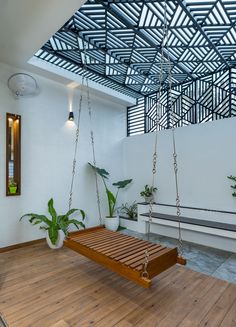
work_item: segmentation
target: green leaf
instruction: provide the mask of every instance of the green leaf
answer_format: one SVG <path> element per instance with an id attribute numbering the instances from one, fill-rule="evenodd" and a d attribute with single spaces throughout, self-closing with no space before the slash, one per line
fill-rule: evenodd
<path id="1" fill-rule="evenodd" d="M 72 209 L 68 211 L 67 214 L 63 215 L 59 215 L 58 218 L 58 224 L 63 231 L 64 231 L 67 236 L 68 232 L 68 228 L 70 224 L 77 224 L 84 228 L 85 227 L 84 224 L 79 221 L 75 219 L 69 219 L 69 215 L 77 211 L 79 211 L 82 216 L 82 220 L 86 219 L 85 218 L 85 212 L 81 209 Z M 76 225 L 77 229 L 78 228 L 80 227 Z"/>
<path id="2" fill-rule="evenodd" d="M 73 224 L 79 229 L 79 226 L 83 227 L 81 228 L 85 228 L 85 227 L 84 223 L 75 219 L 72 219 L 68 221 L 70 222 L 68 223 Z"/>
<path id="3" fill-rule="evenodd" d="M 103 178 L 106 179 L 108 179 L 109 175 L 109 174 L 105 169 L 101 168 L 99 168 L 95 166 L 90 163 L 88 163 L 93 170 L 95 170 L 95 172 Z"/>
<path id="4" fill-rule="evenodd" d="M 236 176 L 235 176 L 229 175 L 231 176 L 227 176 L 227 178 L 236 182 Z"/>
<path id="5" fill-rule="evenodd" d="M 80 209 L 78 210 L 80 211 L 82 218 L 82 220 L 84 220 L 86 215 L 84 210 Z"/>
<path id="6" fill-rule="evenodd" d="M 32 224 L 35 225 L 42 223 L 39 219 L 38 221 L 36 221 Z"/>
<path id="7" fill-rule="evenodd" d="M 116 203 L 116 199 L 113 193 L 108 189 L 106 190 L 109 201 L 111 204 L 115 204 Z"/>
<path id="8" fill-rule="evenodd" d="M 48 202 L 48 210 L 52 218 L 52 222 L 55 226 L 57 222 L 57 214 L 55 209 L 54 208 L 53 203 L 53 199 L 51 198 Z"/>
<path id="9" fill-rule="evenodd" d="M 66 214 L 67 218 L 68 217 L 74 213 L 75 212 L 79 210 L 80 209 L 70 209 Z"/>
<path id="10" fill-rule="evenodd" d="M 116 202 L 116 198 L 111 191 L 107 188 L 106 187 L 106 192 L 108 200 L 109 214 L 110 218 L 111 217 L 113 216 Z"/>
<path id="11" fill-rule="evenodd" d="M 55 245 L 57 241 L 58 237 L 58 230 L 59 229 L 55 228 L 56 227 L 52 225 L 52 226 L 49 227 L 48 231 L 49 237 L 53 245 Z"/>
<path id="12" fill-rule="evenodd" d="M 132 182 L 132 179 L 127 179 L 129 180 L 118 181 L 120 182 L 113 183 L 113 186 L 115 186 L 119 189 L 126 187 L 126 186 Z"/>
<path id="13" fill-rule="evenodd" d="M 45 226 L 40 226 L 40 229 L 44 230 L 48 230 L 50 228 Z"/>
<path id="14" fill-rule="evenodd" d="M 48 225 L 52 224 L 51 223 L 51 221 L 44 215 L 40 215 L 33 213 L 29 213 L 24 215 L 19 219 L 21 220 L 25 217 L 30 217 L 29 220 L 30 223 L 32 223 L 35 221 L 33 220 L 38 220 L 47 224 Z"/>

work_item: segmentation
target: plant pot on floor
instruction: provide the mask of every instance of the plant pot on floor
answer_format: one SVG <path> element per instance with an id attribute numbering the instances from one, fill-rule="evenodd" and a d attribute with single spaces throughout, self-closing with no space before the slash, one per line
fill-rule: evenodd
<path id="1" fill-rule="evenodd" d="M 62 247 L 63 245 L 63 244 L 65 237 L 65 233 L 61 230 L 59 230 L 58 233 L 58 238 L 56 244 L 53 244 L 50 239 L 48 234 L 48 230 L 46 235 L 46 239 L 48 246 L 52 249 L 58 249 Z"/>
<path id="2" fill-rule="evenodd" d="M 117 231 L 117 230 L 119 226 L 119 217 L 117 216 L 113 216 L 115 217 L 105 217 L 104 221 L 105 223 L 105 227 L 109 230 L 113 231 Z"/>

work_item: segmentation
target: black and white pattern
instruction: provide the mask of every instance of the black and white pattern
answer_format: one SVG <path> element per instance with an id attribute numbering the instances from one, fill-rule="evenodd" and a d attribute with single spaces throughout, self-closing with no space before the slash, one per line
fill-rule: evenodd
<path id="1" fill-rule="evenodd" d="M 143 98 L 138 100 L 136 105 L 128 108 L 128 135 L 142 134 L 156 130 L 156 125 L 157 103 L 159 103 L 159 108 L 160 120 L 158 130 L 171 128 L 173 126 L 178 127 L 231 117 L 236 116 L 236 69 L 232 68 L 224 71 L 217 72 L 201 78 L 174 86 L 171 91 L 168 89 L 164 90 L 160 93 L 156 92 Z M 173 107 L 173 116 L 172 114 Z"/>
<path id="2" fill-rule="evenodd" d="M 75 74 L 83 74 L 85 62 L 88 68 L 85 73 L 90 79 L 124 94 L 137 98 L 151 94 L 159 89 L 158 81 L 160 70 L 160 59 L 161 47 L 164 46 L 164 54 L 167 62 L 167 46 L 163 36 L 164 1 L 158 0 L 105 0 L 88 0 L 74 15 L 35 55 L 40 58 L 50 63 L 65 69 Z M 169 32 L 168 48 L 172 65 L 172 83 L 177 86 L 173 92 L 178 102 L 178 92 L 184 91 L 183 95 L 186 99 L 185 108 L 187 122 L 192 113 L 187 109 L 192 106 L 190 85 L 183 90 L 183 85 L 179 89 L 177 85 L 184 82 L 195 83 L 196 78 L 201 78 L 201 82 L 207 90 L 208 77 L 205 82 L 203 77 L 215 72 L 220 72 L 236 66 L 236 0 L 184 0 L 167 0 L 167 20 Z M 205 105 L 211 91 L 208 89 L 208 94 L 198 96 Z M 168 85 L 167 68 L 164 64 L 164 84 Z M 205 113 L 197 119 L 206 119 L 209 115 Z M 225 111 L 223 109 L 218 111 L 217 115 L 221 115 Z M 176 111 L 176 122 L 180 120 Z M 163 116 L 163 122 L 169 119 Z M 85 60 L 84 47 L 87 54 Z M 151 117 L 149 123 L 151 129 Z"/>

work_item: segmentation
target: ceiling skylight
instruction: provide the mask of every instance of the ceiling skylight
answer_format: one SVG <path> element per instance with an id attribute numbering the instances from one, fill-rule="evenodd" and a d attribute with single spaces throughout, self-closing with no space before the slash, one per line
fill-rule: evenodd
<path id="1" fill-rule="evenodd" d="M 161 47 L 163 42 L 165 55 L 167 59 L 167 45 L 163 37 L 163 23 L 164 1 L 147 0 L 143 1 L 131 0 L 109 0 L 105 1 L 97 0 L 88 0 L 34 56 L 75 74 L 84 74 L 92 80 L 126 95 L 136 98 L 152 93 L 158 89 L 158 82 L 160 70 L 160 57 Z M 172 83 L 176 84 L 192 80 L 212 72 L 235 66 L 236 62 L 236 0 L 184 0 L 167 0 L 167 18 L 169 30 L 168 44 L 170 60 L 172 61 Z M 165 74 L 165 84 L 169 83 Z M 163 68 L 167 71 L 167 66 Z"/>

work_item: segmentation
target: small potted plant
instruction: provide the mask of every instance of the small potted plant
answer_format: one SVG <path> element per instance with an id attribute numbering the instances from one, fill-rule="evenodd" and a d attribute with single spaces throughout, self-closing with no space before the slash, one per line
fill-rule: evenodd
<path id="1" fill-rule="evenodd" d="M 128 218 L 133 219 L 137 218 L 137 203 L 134 201 L 130 206 L 128 203 L 122 204 L 122 206 L 120 208 L 120 213 L 125 214 Z"/>
<path id="2" fill-rule="evenodd" d="M 80 209 L 70 209 L 66 214 L 62 215 L 58 215 L 54 207 L 52 197 L 48 202 L 48 211 L 52 219 L 50 219 L 44 215 L 39 214 L 31 213 L 26 214 L 21 217 L 20 220 L 25 217 L 30 217 L 28 221 L 34 225 L 40 224 L 44 224 L 39 228 L 47 231 L 46 239 L 48 244 L 50 248 L 55 249 L 61 248 L 63 245 L 64 239 L 68 234 L 68 228 L 70 224 L 72 224 L 79 229 L 80 227 L 85 228 L 84 222 L 73 219 L 69 219 L 70 216 L 77 211 L 79 211 L 82 217 L 83 221 L 85 217 L 85 212 Z"/>
<path id="3" fill-rule="evenodd" d="M 104 218 L 105 223 L 105 227 L 110 230 L 115 231 L 118 229 L 119 225 L 119 217 L 116 212 L 116 209 L 117 199 L 120 189 L 124 189 L 127 185 L 131 183 L 132 179 L 124 180 L 111 184 L 117 188 L 117 189 L 115 194 L 114 195 L 110 189 L 109 189 L 107 185 L 107 181 L 109 177 L 109 173 L 104 169 L 103 169 L 96 167 L 90 163 L 89 164 L 90 166 L 95 172 L 97 174 L 101 177 L 104 185 L 108 203 L 108 215 Z"/>
<path id="4" fill-rule="evenodd" d="M 234 185 L 231 185 L 231 188 L 234 190 L 232 194 L 233 197 L 236 197 L 236 180 L 236 176 L 233 176 L 231 175 L 226 177 L 231 180 L 235 183 Z"/>
<path id="5" fill-rule="evenodd" d="M 143 191 L 140 192 L 140 194 L 143 198 L 144 196 L 145 202 L 153 202 L 154 200 L 154 194 L 157 190 L 157 188 L 153 186 L 150 186 L 146 184 Z"/>
<path id="6" fill-rule="evenodd" d="M 15 180 L 11 179 L 9 182 L 8 189 L 9 187 L 9 193 L 12 194 L 16 194 L 17 190 L 17 183 L 13 181 Z"/>

